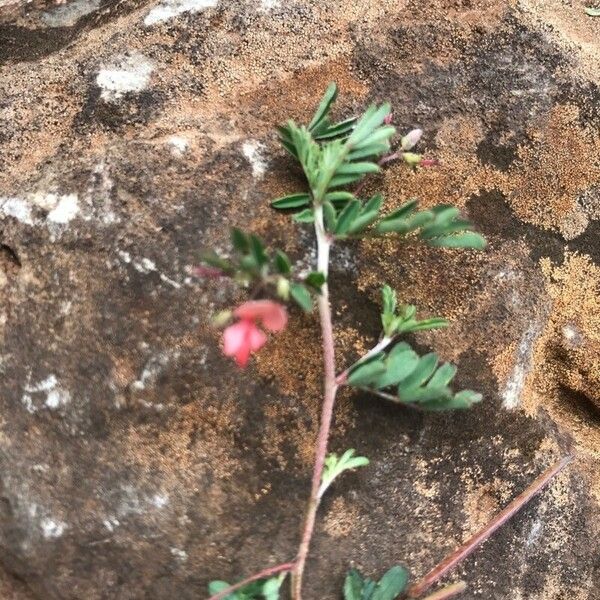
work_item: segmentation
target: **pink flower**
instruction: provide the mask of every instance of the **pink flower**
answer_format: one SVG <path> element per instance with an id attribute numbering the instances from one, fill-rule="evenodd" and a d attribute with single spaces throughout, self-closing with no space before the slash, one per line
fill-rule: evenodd
<path id="1" fill-rule="evenodd" d="M 245 367 L 252 352 L 258 351 L 267 342 L 267 335 L 258 327 L 257 322 L 261 323 L 263 327 L 269 331 L 278 332 L 284 329 L 287 323 L 287 312 L 284 306 L 276 302 L 268 300 L 248 301 L 235 309 L 233 314 L 241 320 L 225 328 L 223 339 L 223 349 L 225 356 L 233 356 L 239 366 Z"/>
<path id="2" fill-rule="evenodd" d="M 393 119 L 393 113 L 389 113 L 383 120 L 384 124 L 389 125 L 392 123 Z"/>

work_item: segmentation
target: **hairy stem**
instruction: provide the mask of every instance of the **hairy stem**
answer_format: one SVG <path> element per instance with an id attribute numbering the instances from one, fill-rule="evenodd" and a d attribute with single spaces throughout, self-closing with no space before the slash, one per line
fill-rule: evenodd
<path id="1" fill-rule="evenodd" d="M 233 592 L 255 581 L 267 578 L 277 574 L 290 571 L 294 566 L 295 562 L 288 562 L 273 567 L 267 568 L 239 582 L 224 589 L 218 593 L 210 597 L 208 600 L 221 600 L 223 599 Z"/>
<path id="2" fill-rule="evenodd" d="M 319 491 L 327 448 L 337 389 L 335 370 L 335 355 L 331 309 L 329 299 L 328 284 L 326 280 L 321 289 L 318 301 L 322 338 L 324 369 L 324 397 L 319 430 L 317 438 L 310 497 L 307 505 L 302 536 L 291 580 L 293 600 L 301 600 L 303 575 L 314 528 L 319 501 Z M 329 253 L 331 243 L 327 236 L 324 226 L 322 208 L 318 204 L 315 208 L 315 230 L 317 239 L 318 257 L 318 270 L 328 277 Z"/>
<path id="3" fill-rule="evenodd" d="M 468 556 L 494 532 L 512 517 L 538 493 L 559 473 L 572 461 L 573 456 L 566 456 L 544 472 L 537 478 L 518 496 L 499 513 L 484 527 L 448 556 L 423 578 L 412 586 L 408 592 L 408 598 L 418 598 L 432 585 Z"/>

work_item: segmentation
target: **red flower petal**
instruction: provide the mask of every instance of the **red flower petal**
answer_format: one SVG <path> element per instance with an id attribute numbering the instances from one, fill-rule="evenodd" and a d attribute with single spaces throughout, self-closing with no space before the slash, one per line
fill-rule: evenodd
<path id="1" fill-rule="evenodd" d="M 286 308 L 282 305 L 276 302 L 269 300 L 257 300 L 246 302 L 234 310 L 234 314 L 241 319 L 248 319 L 254 321 L 261 321 L 265 328 L 271 331 L 276 332 L 283 330 L 287 324 L 288 318 Z"/>

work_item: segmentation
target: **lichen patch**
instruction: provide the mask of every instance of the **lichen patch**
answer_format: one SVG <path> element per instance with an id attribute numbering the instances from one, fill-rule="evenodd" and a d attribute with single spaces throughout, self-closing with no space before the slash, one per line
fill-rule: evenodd
<path id="1" fill-rule="evenodd" d="M 114 102 L 120 100 L 126 93 L 137 93 L 143 91 L 149 84 L 151 75 L 154 69 L 153 63 L 140 53 L 133 53 L 131 54 L 118 57 L 108 66 L 101 69 L 96 76 L 96 83 L 101 91 L 101 98 L 108 102 Z"/>
<path id="2" fill-rule="evenodd" d="M 144 20 L 144 25 L 150 26 L 162 23 L 185 13 L 195 13 L 217 6 L 217 0 L 163 0 L 148 13 Z"/>

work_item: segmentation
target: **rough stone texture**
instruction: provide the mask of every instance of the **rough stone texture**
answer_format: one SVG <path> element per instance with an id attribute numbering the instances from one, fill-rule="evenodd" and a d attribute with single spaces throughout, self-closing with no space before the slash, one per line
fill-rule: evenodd
<path id="1" fill-rule="evenodd" d="M 445 314 L 455 321 L 450 331 L 417 336 L 414 342 L 460 364 L 459 384 L 484 391 L 486 401 L 468 413 L 424 416 L 359 395 L 342 395 L 336 416 L 333 448 L 355 447 L 372 459 L 372 467 L 345 477 L 325 500 L 309 566 L 306 598 L 338 599 L 344 570 L 352 563 L 375 575 L 397 561 L 421 575 L 558 457 L 573 449 L 578 461 L 455 573 L 470 583 L 464 598 L 555 600 L 600 598 L 599 511 L 600 204 L 598 22 L 584 15 L 581 0 L 416 2 L 204 1 L 155 4 L 141 0 L 77 0 L 27 4 L 3 0 L 0 4 L 0 328 L 2 335 L 0 415 L 0 596 L 13 599 L 200 599 L 212 577 L 232 579 L 293 556 L 305 499 L 320 399 L 320 360 L 315 319 L 293 314 L 293 324 L 242 373 L 219 354 L 217 335 L 206 324 L 211 311 L 235 301 L 232 292 L 191 279 L 188 272 L 207 246 L 227 247 L 227 225 L 249 226 L 305 264 L 312 256 L 311 232 L 296 235 L 287 217 L 270 213 L 267 199 L 298 186 L 298 175 L 276 143 L 273 126 L 289 116 L 305 120 L 328 81 L 336 80 L 343 89 L 338 114 L 354 114 L 373 100 L 391 100 L 399 128 L 424 127 L 424 150 L 442 160 L 440 168 L 413 172 L 394 164 L 371 183 L 384 189 L 390 207 L 415 194 L 425 204 L 449 200 L 463 207 L 491 241 L 486 254 L 442 252 L 389 242 L 365 242 L 335 253 L 332 280 L 341 365 L 372 345 L 378 326 L 377 286 L 386 279 L 427 313 Z"/>

